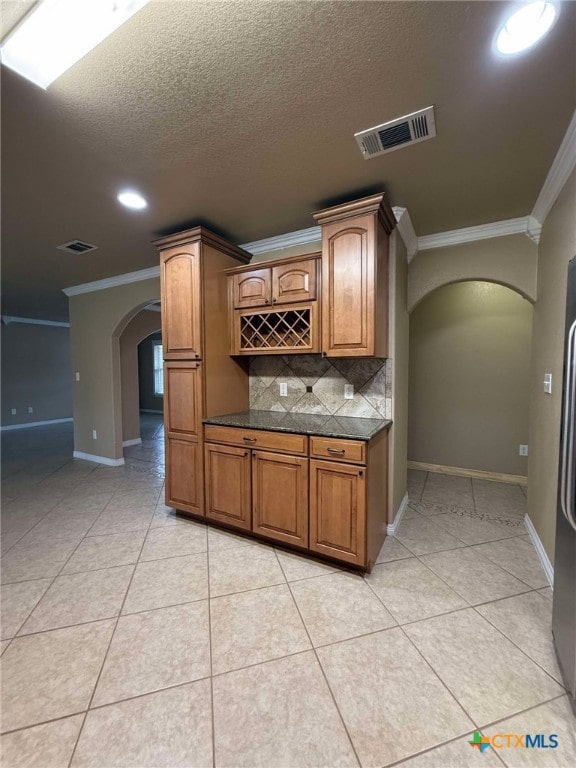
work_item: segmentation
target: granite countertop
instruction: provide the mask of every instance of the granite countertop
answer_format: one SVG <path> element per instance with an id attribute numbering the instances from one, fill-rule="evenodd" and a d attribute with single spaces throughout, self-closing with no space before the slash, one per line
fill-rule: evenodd
<path id="1" fill-rule="evenodd" d="M 290 413 L 273 411 L 251 410 L 243 412 L 204 419 L 203 424 L 235 427 L 322 436 L 360 440 L 369 440 L 392 424 L 391 420 L 347 417 L 290 412 Z"/>

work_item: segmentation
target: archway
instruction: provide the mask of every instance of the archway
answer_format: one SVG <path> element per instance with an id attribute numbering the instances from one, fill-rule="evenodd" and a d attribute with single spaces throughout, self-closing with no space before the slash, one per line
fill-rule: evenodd
<path id="1" fill-rule="evenodd" d="M 161 333 L 160 328 L 161 322 L 157 304 L 151 304 L 140 310 L 126 325 L 119 338 L 120 363 L 122 444 L 123 448 L 141 443 L 140 412 L 141 386 L 139 370 L 139 345 L 154 336 Z"/>
<path id="2" fill-rule="evenodd" d="M 519 455 L 519 445 L 528 445 L 528 408 L 532 305 L 520 292 L 498 281 L 474 280 L 450 281 L 428 292 L 414 307 L 410 317 L 410 358 L 408 459 L 411 465 L 416 464 L 525 477 L 527 473 L 527 457 Z"/>

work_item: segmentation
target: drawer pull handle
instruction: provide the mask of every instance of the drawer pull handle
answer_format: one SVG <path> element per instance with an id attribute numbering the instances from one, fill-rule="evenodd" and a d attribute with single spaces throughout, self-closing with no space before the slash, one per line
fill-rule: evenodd
<path id="1" fill-rule="evenodd" d="M 249 443 L 255 443 L 257 442 L 256 438 L 254 438 L 244 437 L 243 440 L 244 442 Z"/>
<path id="2" fill-rule="evenodd" d="M 327 449 L 328 453 L 339 455 L 345 455 L 345 451 L 344 449 L 340 449 L 330 448 L 330 447 Z"/>

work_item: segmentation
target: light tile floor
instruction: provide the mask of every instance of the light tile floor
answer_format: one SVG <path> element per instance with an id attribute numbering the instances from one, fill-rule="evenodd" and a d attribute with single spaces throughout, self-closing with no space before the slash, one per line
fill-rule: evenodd
<path id="1" fill-rule="evenodd" d="M 157 417 L 143 416 L 143 445 L 126 450 L 126 467 L 110 468 L 70 459 L 72 437 L 69 424 L 6 434 L 4 441 L 2 533 L 2 765 L 6 768 L 218 767 L 279 768 L 358 766 L 373 768 L 401 764 L 410 768 L 467 768 L 472 765 L 546 768 L 576 766 L 575 723 L 555 660 L 550 631 L 551 593 L 523 523 L 526 499 L 521 487 L 411 471 L 410 503 L 396 538 L 388 538 L 371 575 L 363 576 L 179 517 L 163 504 L 162 429 Z M 557 750 L 492 749 L 481 755 L 466 743 L 476 729 L 486 733 L 557 733 L 560 742 Z"/>

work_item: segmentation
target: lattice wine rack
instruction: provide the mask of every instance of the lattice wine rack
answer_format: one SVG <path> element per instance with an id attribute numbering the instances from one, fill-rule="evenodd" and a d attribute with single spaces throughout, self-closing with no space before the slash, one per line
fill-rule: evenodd
<path id="1" fill-rule="evenodd" d="M 278 350 L 291 351 L 314 351 L 316 346 L 316 335 L 314 326 L 315 318 L 310 306 L 293 308 L 249 314 L 241 314 L 239 318 L 239 351 L 245 353 L 268 352 Z"/>

